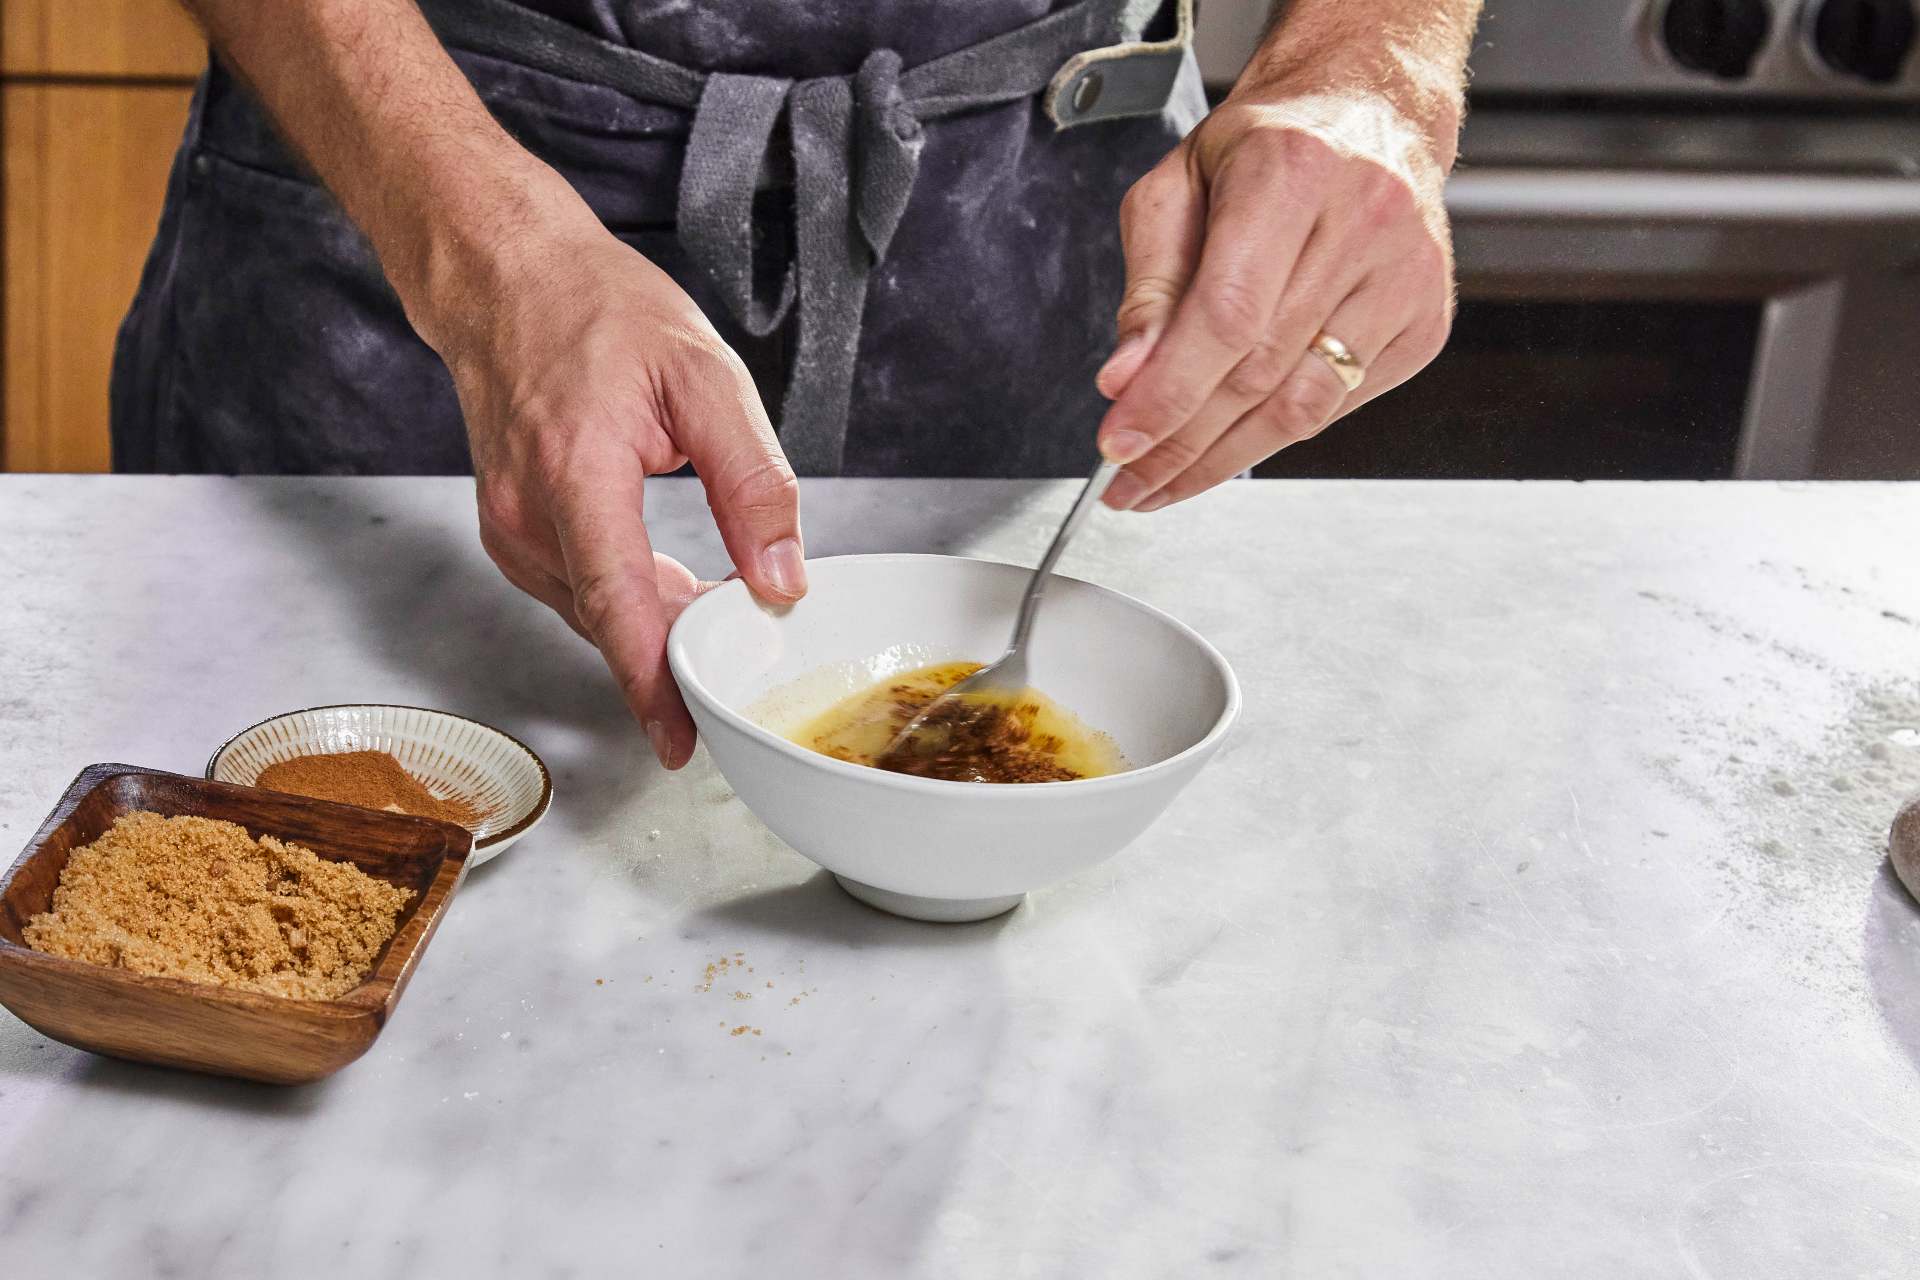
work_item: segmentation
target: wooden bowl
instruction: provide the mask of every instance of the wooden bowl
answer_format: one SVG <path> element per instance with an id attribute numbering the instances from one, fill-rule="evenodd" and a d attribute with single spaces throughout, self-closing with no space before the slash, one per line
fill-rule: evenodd
<path id="1" fill-rule="evenodd" d="M 456 825 L 117 764 L 95 764 L 81 772 L 0 884 L 0 1003 L 41 1033 L 76 1047 L 117 1058 L 275 1083 L 304 1083 L 328 1076 L 366 1052 L 385 1024 L 467 868 L 472 835 Z M 303 1000 L 145 975 L 41 953 L 24 946 L 22 932 L 30 917 L 47 910 L 70 852 L 99 838 L 118 817 L 139 810 L 224 820 L 305 846 L 323 858 L 353 863 L 369 874 L 415 891 L 366 981 L 336 1000 Z"/>

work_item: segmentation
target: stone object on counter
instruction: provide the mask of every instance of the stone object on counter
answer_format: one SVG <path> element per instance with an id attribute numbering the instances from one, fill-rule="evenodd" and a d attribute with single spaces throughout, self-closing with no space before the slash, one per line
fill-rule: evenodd
<path id="1" fill-rule="evenodd" d="M 1892 824 L 1889 837 L 1889 857 L 1896 875 L 1911 895 L 1920 903 L 1920 796 L 1916 796 L 1905 805 L 1896 816 Z"/>

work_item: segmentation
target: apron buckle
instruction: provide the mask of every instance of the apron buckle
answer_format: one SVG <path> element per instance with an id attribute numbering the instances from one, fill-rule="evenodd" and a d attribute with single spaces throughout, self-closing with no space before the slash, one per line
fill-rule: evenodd
<path id="1" fill-rule="evenodd" d="M 1193 37 L 1193 0 L 1176 0 L 1176 31 L 1171 39 L 1158 42 L 1129 42 L 1086 51 L 1069 58 L 1056 73 L 1042 96 L 1046 112 L 1058 130 L 1088 123 L 1160 113 L 1169 101 Z"/>

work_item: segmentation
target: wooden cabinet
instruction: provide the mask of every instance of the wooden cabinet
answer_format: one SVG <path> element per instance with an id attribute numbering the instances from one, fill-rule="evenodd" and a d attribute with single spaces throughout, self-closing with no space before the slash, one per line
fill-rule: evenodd
<path id="1" fill-rule="evenodd" d="M 0 4 L 0 71 L 10 76 L 41 75 L 106 78 L 190 78 L 198 74 L 205 55 L 200 33 L 175 0 L 3 0 Z"/>
<path id="2" fill-rule="evenodd" d="M 129 302 L 157 222 L 166 174 L 185 121 L 192 81 L 205 58 L 198 32 L 171 0 L 0 0 L 0 143 L 4 146 L 0 208 L 0 280 L 4 280 L 3 412 L 0 416 L 0 462 L 6 470 L 91 471 L 107 469 L 107 378 L 115 332 Z"/>

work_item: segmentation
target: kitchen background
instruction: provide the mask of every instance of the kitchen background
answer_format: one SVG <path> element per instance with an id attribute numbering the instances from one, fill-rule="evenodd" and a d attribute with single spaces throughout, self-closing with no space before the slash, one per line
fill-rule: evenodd
<path id="1" fill-rule="evenodd" d="M 1261 474 L 1301 476 L 1674 478 L 1920 478 L 1920 61 L 1914 0 L 1490 0 L 1474 55 L 1471 108 L 1449 201 L 1454 214 L 1462 301 L 1451 346 L 1420 379 L 1262 467 Z M 106 380 L 112 337 L 137 277 L 204 47 L 172 0 L 0 0 L 0 282 L 4 331 L 0 465 L 9 470 L 106 470 Z M 1198 52 L 1209 81 L 1223 88 L 1264 30 L 1271 0 L 1202 0 Z"/>

